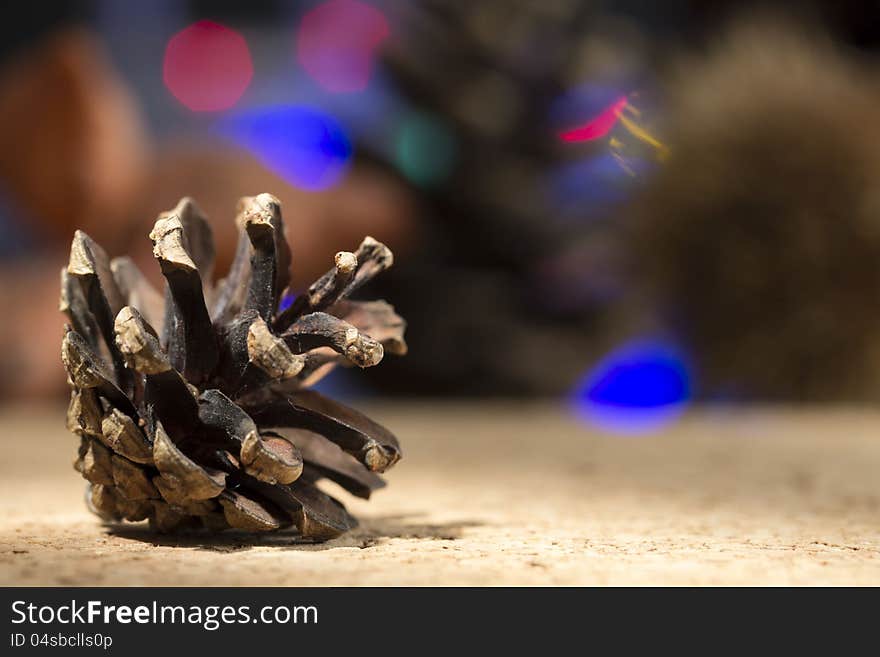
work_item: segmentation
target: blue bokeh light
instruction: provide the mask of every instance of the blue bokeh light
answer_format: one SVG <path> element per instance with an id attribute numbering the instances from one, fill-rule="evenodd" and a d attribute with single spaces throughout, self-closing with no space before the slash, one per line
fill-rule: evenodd
<path id="1" fill-rule="evenodd" d="M 221 134 L 249 151 L 266 166 L 294 186 L 311 191 L 319 191 L 331 187 L 339 182 L 347 171 L 353 152 L 351 141 L 340 123 L 332 116 L 314 108 L 291 105 L 276 105 L 248 110 L 224 119 L 217 127 Z"/>
<path id="2" fill-rule="evenodd" d="M 655 432 L 677 419 L 685 409 L 692 396 L 692 375 L 686 356 L 676 345 L 661 340 L 642 339 L 624 343 L 602 358 L 587 374 L 575 390 L 573 395 L 574 409 L 577 415 L 592 425 L 617 434 L 636 435 Z"/>
<path id="3" fill-rule="evenodd" d="M 594 156 L 567 163 L 551 171 L 549 182 L 549 197 L 559 206 L 563 217 L 582 219 L 585 214 L 584 208 L 598 205 L 614 205 L 628 198 L 634 180 L 615 157 L 613 153 L 606 152 Z"/>
<path id="4" fill-rule="evenodd" d="M 552 103 L 549 110 L 549 122 L 555 131 L 562 130 L 585 122 L 608 107 L 617 99 L 626 94 L 627 84 L 622 81 L 618 83 L 612 84 L 594 83 L 584 84 L 568 90 Z"/>
<path id="5" fill-rule="evenodd" d="M 298 295 L 292 292 L 286 292 L 282 297 L 279 302 L 278 311 L 279 313 L 283 312 L 292 306 L 294 302 Z"/>

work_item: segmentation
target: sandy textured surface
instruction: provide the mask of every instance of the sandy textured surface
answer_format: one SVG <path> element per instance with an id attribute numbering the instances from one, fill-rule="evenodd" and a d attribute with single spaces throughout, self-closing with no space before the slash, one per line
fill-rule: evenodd
<path id="1" fill-rule="evenodd" d="M 357 532 L 320 546 L 297 545 L 288 537 L 183 538 L 179 544 L 138 527 L 107 529 L 85 511 L 82 499 L 84 483 L 71 468 L 76 442 L 63 428 L 63 410 L 55 407 L 8 407 L 0 411 L 0 583 L 19 585 L 266 585 L 853 584 L 880 584 L 880 413 L 855 410 L 696 412 L 665 434 L 639 439 L 621 439 L 589 431 L 553 407 L 516 404 L 424 404 L 373 407 L 372 415 L 396 430 L 404 445 L 405 459 L 389 475 L 390 484 L 368 503 L 341 496 L 363 522 Z"/>

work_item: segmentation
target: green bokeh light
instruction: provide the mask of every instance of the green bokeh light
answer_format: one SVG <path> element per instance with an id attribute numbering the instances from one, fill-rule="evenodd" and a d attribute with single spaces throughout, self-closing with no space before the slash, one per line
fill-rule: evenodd
<path id="1" fill-rule="evenodd" d="M 453 132 L 439 120 L 429 115 L 421 113 L 412 113 L 405 118 L 397 134 L 395 154 L 397 167 L 410 180 L 419 186 L 432 186 L 441 183 L 450 175 L 456 160 L 456 141 Z"/>

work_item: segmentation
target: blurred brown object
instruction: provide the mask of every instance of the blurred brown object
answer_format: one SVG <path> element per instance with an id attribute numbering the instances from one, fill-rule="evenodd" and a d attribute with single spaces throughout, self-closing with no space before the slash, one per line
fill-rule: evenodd
<path id="1" fill-rule="evenodd" d="M 7 192 L 29 217 L 38 219 L 38 225 L 30 227 L 36 236 L 49 240 L 67 240 L 77 226 L 89 231 L 106 230 L 105 224 L 125 214 L 126 209 L 142 180 L 147 154 L 147 146 L 140 115 L 134 99 L 113 70 L 96 38 L 83 30 L 74 28 L 57 32 L 6 62 L 0 75 L 0 175 Z"/>
<path id="2" fill-rule="evenodd" d="M 880 395 L 880 140 L 878 78 L 817 35 L 772 21 L 738 23 L 705 57 L 689 57 L 669 88 L 667 137 L 672 156 L 635 205 L 631 238 L 633 271 L 639 286 L 693 351 L 703 393 L 748 398 L 810 400 L 876 400 Z"/>
<path id="3" fill-rule="evenodd" d="M 114 220 L 123 215 L 143 180 L 147 148 L 137 105 L 109 64 L 96 38 L 79 29 L 68 29 L 49 36 L 5 62 L 0 73 L 0 177 L 5 192 L 30 222 L 26 228 L 38 250 L 1 267 L 3 285 L 0 294 L 0 395 L 4 397 L 32 397 L 63 390 L 64 376 L 55 344 L 61 335 L 62 320 L 58 311 L 58 274 L 75 226 L 97 233 L 126 234 Z"/>
<path id="4" fill-rule="evenodd" d="M 36 398 L 52 394 L 62 394 L 65 390 L 65 374 L 60 362 L 60 352 L 55 345 L 63 334 L 63 318 L 58 310 L 60 257 L 59 261 L 41 259 L 31 262 L 24 261 L 11 265 L 0 265 L 0 371 L 0 398 Z"/>

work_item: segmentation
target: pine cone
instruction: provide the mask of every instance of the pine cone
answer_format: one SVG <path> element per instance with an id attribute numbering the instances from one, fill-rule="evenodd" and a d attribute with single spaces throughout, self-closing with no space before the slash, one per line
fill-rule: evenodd
<path id="1" fill-rule="evenodd" d="M 128 257 L 112 259 L 81 230 L 73 238 L 69 265 L 61 273 L 61 309 L 71 319 L 62 343 L 62 357 L 72 390 L 67 427 L 82 438 L 76 468 L 90 482 L 87 500 L 92 510 L 106 521 L 149 519 L 152 528 L 163 532 L 193 528 L 269 531 L 294 525 L 304 538 L 326 541 L 357 525 L 341 503 L 322 492 L 315 483 L 326 477 L 363 499 L 385 482 L 377 475 L 400 460 L 399 444 L 392 434 L 357 411 L 307 389 L 337 364 L 367 367 L 378 364 L 385 353 L 405 354 L 404 322 L 385 301 L 351 301 L 348 297 L 394 261 L 389 248 L 367 236 L 356 252 L 338 252 L 333 267 L 283 311 L 278 308 L 289 281 L 290 250 L 285 240 L 279 201 L 268 193 L 241 199 L 236 220 L 241 235 L 229 276 L 212 286 L 214 251 L 211 229 L 194 201 L 184 197 L 174 209 L 160 215 L 150 235 L 166 283 L 165 302 Z"/>

